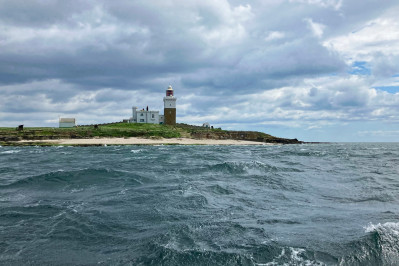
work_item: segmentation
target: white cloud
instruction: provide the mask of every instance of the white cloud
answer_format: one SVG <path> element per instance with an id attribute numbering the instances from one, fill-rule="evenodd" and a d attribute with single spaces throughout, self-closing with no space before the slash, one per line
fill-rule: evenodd
<path id="1" fill-rule="evenodd" d="M 313 33 L 316 37 L 321 38 L 323 36 L 323 32 L 325 27 L 323 24 L 314 22 L 311 18 L 307 18 L 303 21 L 307 22 L 309 27 Z"/>
<path id="2" fill-rule="evenodd" d="M 396 19 L 390 18 L 379 18 L 368 22 L 366 25 L 359 30 L 352 32 L 342 36 L 335 37 L 325 41 L 324 45 L 330 49 L 337 51 L 349 62 L 358 61 L 371 61 L 380 56 L 384 56 L 399 55 L 399 24 Z"/>
<path id="3" fill-rule="evenodd" d="M 369 136 L 386 137 L 391 136 L 395 137 L 399 136 L 399 130 L 374 130 L 370 131 L 358 131 L 357 134 L 361 136 Z"/>
<path id="4" fill-rule="evenodd" d="M 330 8 L 330 7 L 336 10 L 339 10 L 342 6 L 342 4 L 343 0 L 289 0 L 289 2 L 295 3 L 302 3 L 312 5 L 317 5 L 326 8 Z"/>
<path id="5" fill-rule="evenodd" d="M 274 31 L 273 31 L 269 33 L 265 39 L 266 42 L 280 39 L 284 38 L 285 36 L 284 32 Z"/>
<path id="6" fill-rule="evenodd" d="M 284 87 L 249 95 L 225 97 L 226 105 L 207 108 L 205 116 L 189 117 L 197 122 L 203 121 L 201 117 L 210 122 L 219 124 L 225 121 L 234 121 L 242 123 L 272 124 L 274 123 L 291 126 L 301 124 L 309 129 L 321 128 L 338 121 L 369 121 L 373 120 L 388 121 L 393 119 L 398 120 L 399 116 L 399 94 L 393 95 L 369 87 L 370 80 L 361 77 L 349 76 L 344 78 L 332 77 L 305 79 L 303 83 L 296 86 Z"/>

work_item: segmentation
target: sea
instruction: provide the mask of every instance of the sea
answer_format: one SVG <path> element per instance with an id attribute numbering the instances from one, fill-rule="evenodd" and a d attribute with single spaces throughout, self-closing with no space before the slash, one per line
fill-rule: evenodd
<path id="1" fill-rule="evenodd" d="M 272 145 L 256 146 L 183 146 L 177 145 L 153 146 L 45 147 L 0 147 L 0 265 L 399 265 L 399 143 L 332 143 L 327 144 Z"/>

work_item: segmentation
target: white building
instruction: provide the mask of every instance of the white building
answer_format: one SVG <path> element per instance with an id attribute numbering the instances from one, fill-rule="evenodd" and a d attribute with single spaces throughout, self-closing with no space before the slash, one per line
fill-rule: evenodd
<path id="1" fill-rule="evenodd" d="M 163 123 L 163 115 L 159 116 L 159 111 L 152 111 L 147 109 L 137 110 L 137 107 L 133 107 L 132 110 L 132 114 L 131 123 L 145 123 L 158 124 Z"/>
<path id="2" fill-rule="evenodd" d="M 166 97 L 164 97 L 164 115 L 160 115 L 158 111 L 152 111 L 147 108 L 145 109 L 137 110 L 137 107 L 132 107 L 132 116 L 130 119 L 130 123 L 146 123 L 159 124 L 163 124 L 176 125 L 176 99 L 173 94 L 174 94 L 172 86 L 169 86 L 166 92 Z"/>
<path id="3" fill-rule="evenodd" d="M 69 128 L 74 127 L 76 126 L 76 122 L 75 118 L 59 118 L 59 128 Z"/>

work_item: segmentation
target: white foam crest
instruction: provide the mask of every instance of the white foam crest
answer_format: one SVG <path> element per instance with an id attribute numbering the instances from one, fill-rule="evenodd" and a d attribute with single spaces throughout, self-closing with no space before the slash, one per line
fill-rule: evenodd
<path id="1" fill-rule="evenodd" d="M 303 259 L 300 255 L 304 253 L 305 251 L 304 249 L 298 248 L 294 248 L 290 247 L 291 255 L 290 257 L 291 259 L 290 263 L 285 265 L 292 265 L 291 263 L 302 265 L 325 265 L 324 263 L 316 261 L 307 260 Z"/>
<path id="2" fill-rule="evenodd" d="M 119 195 L 125 195 L 127 190 L 129 189 L 125 189 L 121 190 L 118 194 Z"/>
<path id="3" fill-rule="evenodd" d="M 9 150 L 1 152 L 1 154 L 9 154 L 18 153 L 22 150 Z"/>
<path id="4" fill-rule="evenodd" d="M 132 153 L 139 153 L 143 151 L 142 149 L 137 149 L 139 150 L 131 150 Z"/>
<path id="5" fill-rule="evenodd" d="M 46 151 L 44 150 L 39 149 L 35 149 L 28 152 L 32 154 L 33 153 L 34 154 L 43 153 Z"/>
<path id="6" fill-rule="evenodd" d="M 366 233 L 374 232 L 375 231 L 390 231 L 394 234 L 399 236 L 399 222 L 387 222 L 383 224 L 379 223 L 375 225 L 370 222 L 367 226 L 363 227 L 364 228 Z"/>
<path id="7" fill-rule="evenodd" d="M 72 193 L 77 193 L 82 191 L 85 189 L 80 188 L 82 189 L 73 189 L 69 192 Z"/>
<path id="8" fill-rule="evenodd" d="M 382 256 L 384 265 L 399 265 L 399 241 L 398 243 L 399 235 L 399 222 L 387 222 L 383 224 L 379 223 L 375 225 L 370 222 L 368 226 L 364 227 L 367 233 L 373 232 L 377 232 L 379 235 L 379 244 L 381 248 Z"/>
<path id="9" fill-rule="evenodd" d="M 282 265 L 286 266 L 293 265 L 310 266 L 315 265 L 320 266 L 325 265 L 325 264 L 319 261 L 312 260 L 306 259 L 303 258 L 302 254 L 305 253 L 305 249 L 289 247 L 290 248 L 283 248 L 280 255 L 279 255 L 273 259 L 273 261 L 266 263 L 255 263 L 256 265 L 263 266 L 269 266 Z"/>
<path id="10" fill-rule="evenodd" d="M 85 203 L 81 202 L 82 203 L 73 203 L 67 206 L 67 208 L 75 213 L 77 213 L 81 211 L 84 207 Z"/>

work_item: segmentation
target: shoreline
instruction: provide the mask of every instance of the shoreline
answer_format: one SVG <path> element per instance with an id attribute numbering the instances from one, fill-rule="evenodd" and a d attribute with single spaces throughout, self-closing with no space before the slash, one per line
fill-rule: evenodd
<path id="1" fill-rule="evenodd" d="M 166 138 L 157 139 L 145 138 L 132 137 L 128 138 L 101 138 L 79 139 L 60 139 L 38 140 L 26 140 L 16 141 L 8 144 L 14 144 L 16 146 L 21 145 L 25 146 L 34 145 L 46 145 L 50 146 L 54 145 L 77 146 L 94 146 L 117 145 L 274 145 L 274 144 L 262 142 L 239 140 L 233 140 L 225 139 L 227 140 L 205 139 L 177 138 L 166 139 Z"/>

